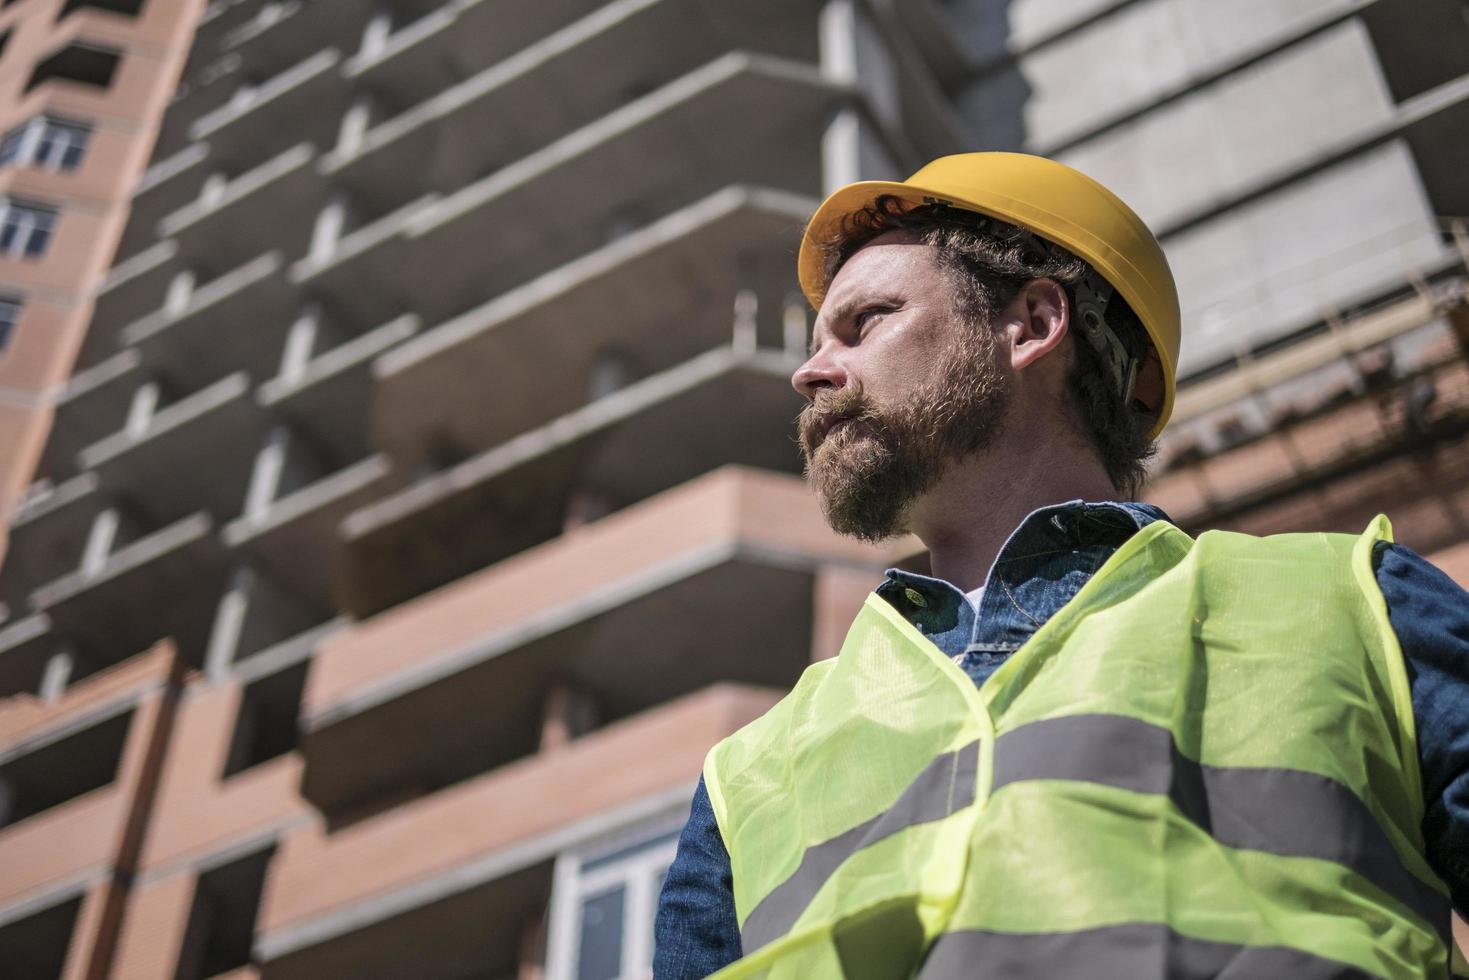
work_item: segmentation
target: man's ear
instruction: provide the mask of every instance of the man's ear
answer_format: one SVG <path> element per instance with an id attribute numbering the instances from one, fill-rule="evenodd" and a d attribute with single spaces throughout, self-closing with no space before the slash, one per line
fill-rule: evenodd
<path id="1" fill-rule="evenodd" d="M 1034 279 L 1022 287 L 1005 311 L 1008 328 L 1010 362 L 1012 370 L 1020 371 L 1038 363 L 1060 348 L 1069 329 L 1069 305 L 1064 288 L 1051 278 Z M 1059 366 L 1061 358 L 1046 362 Z"/>

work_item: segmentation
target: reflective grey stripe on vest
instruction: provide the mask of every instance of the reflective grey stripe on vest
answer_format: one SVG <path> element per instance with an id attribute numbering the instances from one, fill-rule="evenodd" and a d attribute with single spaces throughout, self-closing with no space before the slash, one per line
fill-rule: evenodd
<path id="1" fill-rule="evenodd" d="M 977 977 L 1020 978 L 1096 977 L 1135 980 L 1259 980 L 1263 978 L 1289 978 L 1293 980 L 1370 980 L 1371 975 L 1356 968 L 1286 947 L 1240 946 L 1185 937 L 1161 924 L 1132 923 L 1064 933 L 1020 934 L 979 931 L 958 931 L 938 936 L 918 973 L 918 980 L 970 980 Z"/>
<path id="2" fill-rule="evenodd" d="M 746 955 L 785 934 L 837 868 L 851 855 L 910 826 L 937 821 L 974 803 L 980 745 L 977 741 L 955 751 L 938 756 L 920 772 L 888 810 L 831 839 L 807 849 L 794 873 L 779 885 L 754 908 L 741 929 L 743 951 Z"/>
<path id="3" fill-rule="evenodd" d="M 1280 768 L 1228 768 L 1203 765 L 1180 754 L 1169 730 L 1124 716 L 1094 714 L 1063 717 L 1030 723 L 1000 736 L 996 742 L 993 793 L 1011 782 L 1052 779 L 1095 783 L 1169 797 L 1185 817 L 1226 846 L 1292 857 L 1318 858 L 1345 866 L 1371 881 L 1419 915 L 1449 943 L 1450 908 L 1447 899 L 1404 867 L 1384 830 L 1358 796 L 1342 784 L 1319 774 Z"/>

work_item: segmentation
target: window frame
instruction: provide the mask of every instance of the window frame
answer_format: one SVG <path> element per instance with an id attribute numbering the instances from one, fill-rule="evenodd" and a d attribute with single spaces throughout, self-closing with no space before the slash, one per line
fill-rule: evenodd
<path id="1" fill-rule="evenodd" d="M 580 960 L 582 913 L 585 901 L 621 884 L 624 890 L 621 962 L 619 980 L 645 980 L 651 976 L 654 919 L 659 895 L 659 880 L 674 860 L 679 833 L 686 819 L 686 805 L 661 808 L 656 815 L 623 823 L 615 830 L 597 835 L 562 852 L 557 858 L 553 875 L 546 959 L 546 980 L 575 980 Z"/>
<path id="2" fill-rule="evenodd" d="M 47 113 L 40 113 L 6 131 L 0 139 L 0 165 L 26 166 L 57 173 L 70 173 L 80 168 L 90 145 L 93 127 L 87 123 Z M 74 149 L 76 153 L 76 160 L 68 166 L 66 156 Z M 50 151 L 44 158 L 40 152 L 43 144 L 48 145 Z M 6 156 L 5 150 L 14 146 L 13 154 Z"/>
<path id="3" fill-rule="evenodd" d="M 15 222 L 17 230 L 14 240 L 8 245 L 0 245 L 0 258 L 19 260 L 41 259 L 50 245 L 60 214 L 60 209 L 33 199 L 4 196 L 0 198 L 0 238 L 4 235 L 6 227 L 10 224 L 12 211 L 23 212 L 22 219 Z M 38 233 L 40 237 L 40 246 L 32 247 Z"/>

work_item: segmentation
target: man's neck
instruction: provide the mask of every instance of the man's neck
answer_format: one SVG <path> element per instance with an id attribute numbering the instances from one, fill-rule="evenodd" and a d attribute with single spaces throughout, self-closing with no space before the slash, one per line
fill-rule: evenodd
<path id="1" fill-rule="evenodd" d="M 936 486 L 909 507 L 907 524 L 929 549 L 932 574 L 967 592 L 985 584 L 991 566 L 1008 536 L 1028 514 L 1041 507 L 1076 499 L 1111 500 L 1118 496 L 1102 465 L 1088 449 L 1072 444 L 1028 447 L 994 445 L 981 454 L 949 467 Z"/>

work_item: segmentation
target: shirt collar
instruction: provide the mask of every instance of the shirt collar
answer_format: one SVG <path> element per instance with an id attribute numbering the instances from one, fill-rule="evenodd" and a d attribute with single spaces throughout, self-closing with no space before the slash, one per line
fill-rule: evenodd
<path id="1" fill-rule="evenodd" d="M 1132 502 L 1087 502 L 1078 499 L 1035 509 L 1020 522 L 1001 547 L 987 575 L 983 603 L 977 617 L 963 592 L 945 580 L 893 567 L 876 592 L 931 638 L 944 637 L 941 647 L 1002 653 L 1018 648 L 1051 615 L 1068 601 L 1117 548 L 1142 528 L 1158 520 L 1167 520 L 1167 515 L 1154 505 Z"/>

